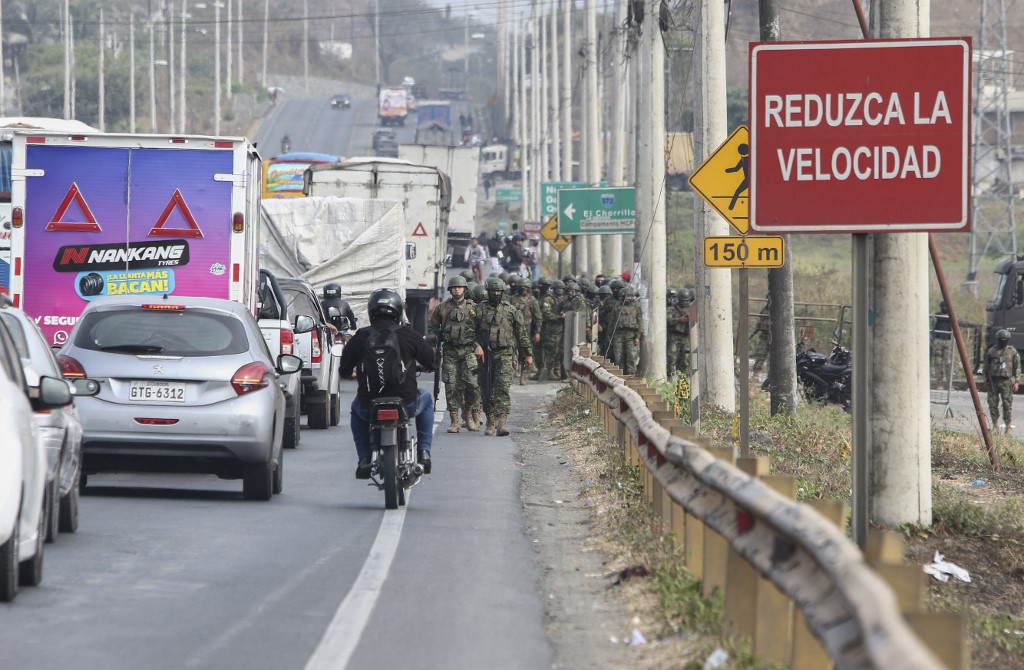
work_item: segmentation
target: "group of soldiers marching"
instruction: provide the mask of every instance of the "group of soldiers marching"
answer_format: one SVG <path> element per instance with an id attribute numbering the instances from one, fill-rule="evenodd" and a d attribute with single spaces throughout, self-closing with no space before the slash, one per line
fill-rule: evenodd
<path id="1" fill-rule="evenodd" d="M 462 427 L 478 432 L 486 421 L 485 435 L 508 435 L 506 421 L 511 408 L 509 389 L 516 377 L 522 386 L 528 378 L 536 381 L 567 380 L 567 371 L 563 366 L 566 315 L 575 311 L 578 323 L 584 324 L 584 341 L 598 346 L 598 352 L 609 358 L 627 374 L 636 374 L 641 340 L 645 337 L 643 317 L 636 289 L 619 277 L 598 283 L 584 276 L 553 279 L 543 276 L 535 281 L 505 272 L 492 274 L 480 285 L 468 269 L 448 281 L 449 297 L 433 311 L 427 328 L 436 337 L 441 358 L 440 379 L 444 384 L 451 424 L 447 432 L 458 433 Z M 690 313 L 694 293 L 691 289 L 668 290 L 667 369 L 688 374 Z"/>

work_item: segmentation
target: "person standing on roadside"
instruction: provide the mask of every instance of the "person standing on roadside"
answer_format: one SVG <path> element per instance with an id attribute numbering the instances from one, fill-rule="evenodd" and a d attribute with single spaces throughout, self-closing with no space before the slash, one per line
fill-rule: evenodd
<path id="1" fill-rule="evenodd" d="M 618 313 L 612 340 L 615 363 L 628 375 L 635 374 L 637 365 L 640 341 L 643 336 L 643 323 L 641 311 L 634 288 L 627 286 L 621 290 L 624 301 Z"/>
<path id="2" fill-rule="evenodd" d="M 467 282 L 461 275 L 449 279 L 448 287 L 451 297 L 439 305 L 432 313 L 428 323 L 428 332 L 435 334 L 442 349 L 441 376 L 445 386 L 445 396 L 451 422 L 447 432 L 458 433 L 460 429 L 459 414 L 461 410 L 469 431 L 479 431 L 479 416 L 473 411 L 479 402 L 479 390 L 477 373 L 478 359 L 484 352 L 477 342 L 476 328 L 478 307 L 466 299 Z"/>
<path id="3" fill-rule="evenodd" d="M 993 429 L 998 426 L 1000 403 L 1002 406 L 1002 416 L 1006 434 L 1011 432 L 1013 394 L 1018 388 L 1017 378 L 1020 373 L 1020 355 L 1016 348 L 1010 345 L 1010 331 L 1003 329 L 998 331 L 995 344 L 987 350 L 984 368 L 985 377 L 989 386 L 987 397 Z"/>

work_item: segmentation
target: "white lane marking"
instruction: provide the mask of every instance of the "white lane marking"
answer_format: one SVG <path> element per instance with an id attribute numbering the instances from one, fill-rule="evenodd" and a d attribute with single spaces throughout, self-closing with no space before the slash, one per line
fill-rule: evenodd
<path id="1" fill-rule="evenodd" d="M 305 670 L 337 670 L 346 668 L 368 622 L 394 558 L 401 535 L 407 506 L 397 510 L 385 512 L 376 538 L 358 576 L 333 617 L 318 645 L 305 666 Z M 432 430 L 435 434 L 443 414 L 436 412 Z M 411 501 L 411 489 L 406 491 L 406 505 Z"/>
<path id="2" fill-rule="evenodd" d="M 405 507 L 384 514 L 378 534 L 359 575 L 335 614 L 316 649 L 305 666 L 305 670 L 334 670 L 346 668 L 367 624 L 395 556 L 405 518 Z"/>

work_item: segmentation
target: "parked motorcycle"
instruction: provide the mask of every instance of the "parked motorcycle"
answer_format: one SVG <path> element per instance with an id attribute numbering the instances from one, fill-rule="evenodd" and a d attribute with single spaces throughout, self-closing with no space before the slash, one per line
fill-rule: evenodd
<path id="1" fill-rule="evenodd" d="M 406 490 L 417 484 L 424 473 L 423 465 L 417 462 L 417 443 L 415 417 L 410 417 L 404 403 L 398 397 L 380 397 L 372 401 L 370 411 L 371 446 L 373 453 L 371 468 L 371 482 L 385 492 L 385 509 L 395 509 L 406 504 Z"/>
<path id="2" fill-rule="evenodd" d="M 812 349 L 804 351 L 802 341 L 797 348 L 797 375 L 805 396 L 809 399 L 821 402 L 838 404 L 848 411 L 852 400 L 852 356 L 848 349 L 837 343 L 833 348 L 831 354 L 827 356 Z"/>

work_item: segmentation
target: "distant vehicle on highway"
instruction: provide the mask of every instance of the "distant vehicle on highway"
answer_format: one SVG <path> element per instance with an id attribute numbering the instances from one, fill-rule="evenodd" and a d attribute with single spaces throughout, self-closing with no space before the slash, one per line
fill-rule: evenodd
<path id="1" fill-rule="evenodd" d="M 226 479 L 242 478 L 245 499 L 266 500 L 283 489 L 282 441 L 286 406 L 279 376 L 297 372 L 303 363 L 299 357 L 287 354 L 272 355 L 253 316 L 244 305 L 221 299 L 173 296 L 163 298 L 118 296 L 97 299 L 88 304 L 58 357 L 65 377 L 89 377 L 101 383 L 98 396 L 82 400 L 79 407 L 84 431 L 84 470 L 87 475 L 107 471 L 156 471 L 210 473 Z"/>
<path id="2" fill-rule="evenodd" d="M 376 148 L 375 153 L 376 156 L 381 157 L 398 158 L 399 150 L 399 146 L 396 141 L 392 139 L 384 138 L 379 141 Z"/>
<path id="3" fill-rule="evenodd" d="M 391 129 L 387 128 L 379 127 L 374 129 L 372 139 L 372 147 L 375 152 L 379 148 L 381 141 L 389 141 L 393 143 L 397 143 L 395 132 Z"/>
<path id="4" fill-rule="evenodd" d="M 333 95 L 330 101 L 331 109 L 350 109 L 351 101 L 349 95 L 344 93 Z"/>

